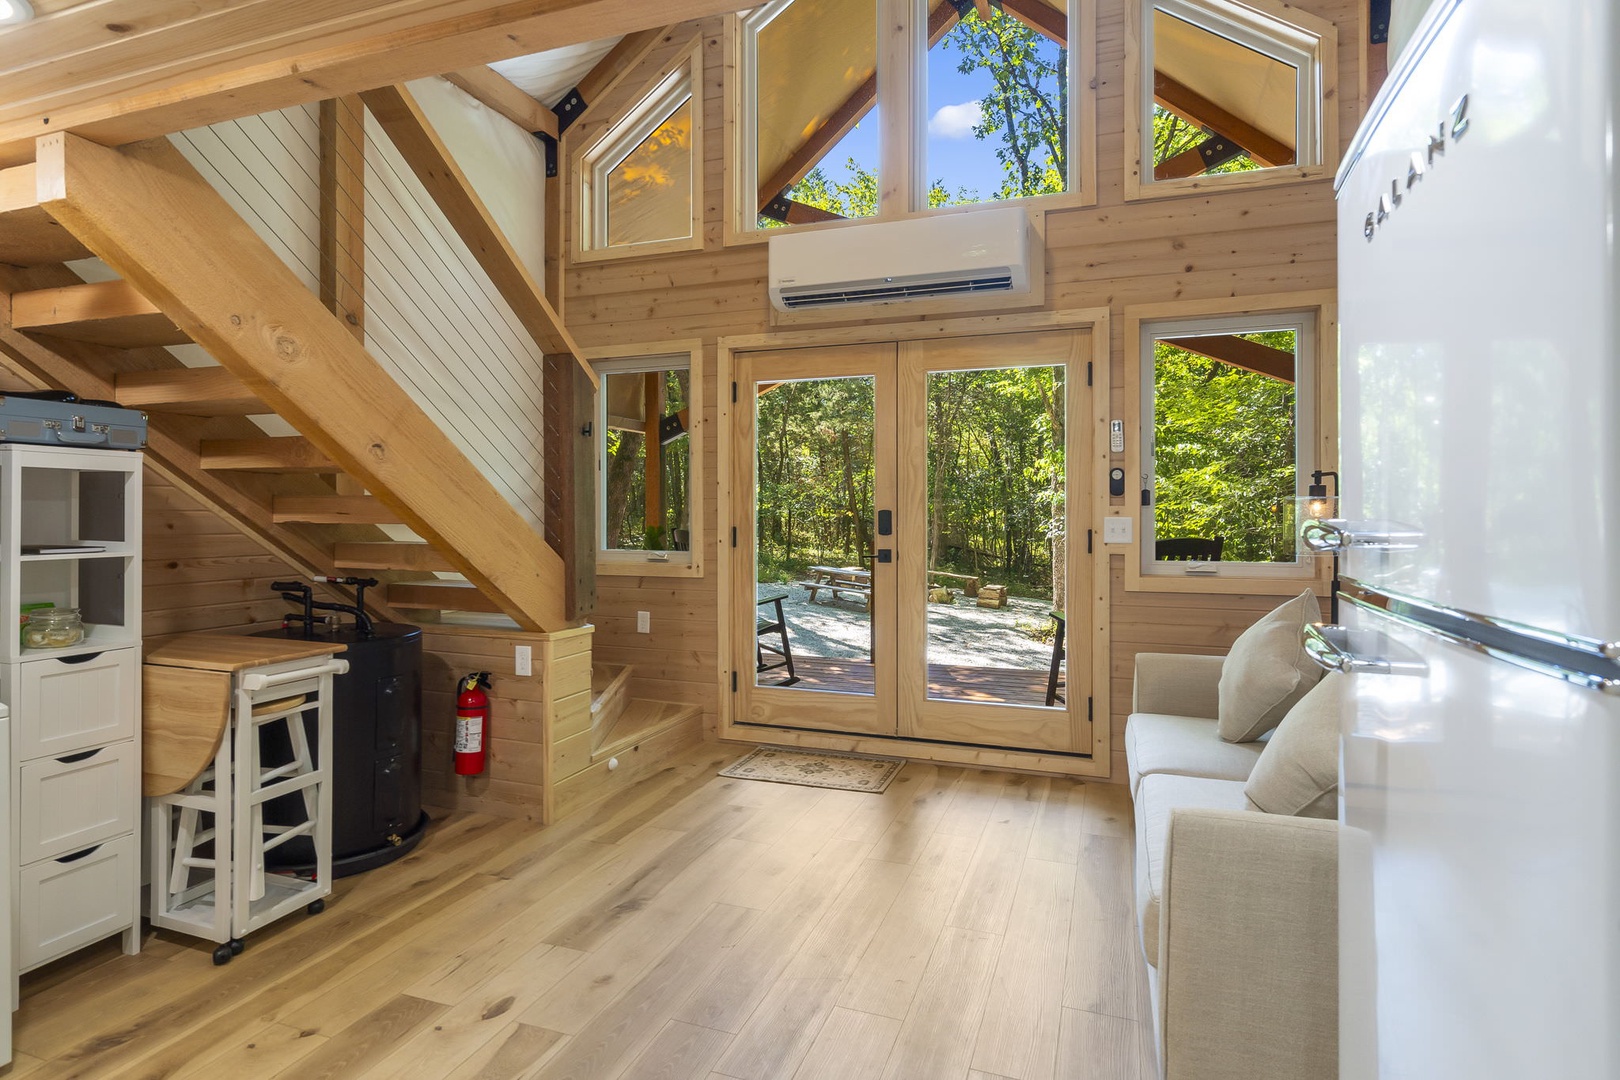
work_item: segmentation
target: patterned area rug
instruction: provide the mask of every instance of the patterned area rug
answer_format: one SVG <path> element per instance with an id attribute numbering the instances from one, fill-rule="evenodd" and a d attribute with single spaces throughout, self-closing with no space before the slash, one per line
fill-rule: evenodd
<path id="1" fill-rule="evenodd" d="M 721 776 L 804 786 L 866 792 L 882 793 L 907 762 L 903 759 L 830 751 L 815 752 L 775 747 L 760 747 L 720 772 Z"/>

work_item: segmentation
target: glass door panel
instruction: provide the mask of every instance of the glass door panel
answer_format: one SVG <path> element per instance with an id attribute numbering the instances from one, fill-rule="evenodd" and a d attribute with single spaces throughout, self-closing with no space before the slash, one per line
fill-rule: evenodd
<path id="1" fill-rule="evenodd" d="M 872 733 L 894 733 L 892 562 L 881 561 L 893 551 L 889 539 L 879 534 L 893 506 L 893 428 L 882 410 L 893 411 L 894 345 L 759 352 L 739 356 L 736 453 L 738 546 L 736 562 L 734 624 L 739 630 L 739 721 Z"/>
<path id="2" fill-rule="evenodd" d="M 1085 707 L 1089 665 L 1088 635 L 1066 625 L 1068 599 L 1075 574 L 1090 570 L 1084 555 L 1083 480 L 1068 468 L 1089 413 L 1083 376 L 1076 387 L 1070 375 L 1090 357 L 1089 336 L 1079 331 L 906 344 L 901 351 L 901 462 L 912 464 L 900 490 L 906 527 L 900 580 L 902 729 L 917 737 L 1000 746 L 1082 752 L 1091 746 Z M 1081 681 L 1078 703 L 1071 707 L 1068 674 L 1072 665 Z M 1071 558 L 1069 536 L 1081 536 L 1080 553 Z"/>

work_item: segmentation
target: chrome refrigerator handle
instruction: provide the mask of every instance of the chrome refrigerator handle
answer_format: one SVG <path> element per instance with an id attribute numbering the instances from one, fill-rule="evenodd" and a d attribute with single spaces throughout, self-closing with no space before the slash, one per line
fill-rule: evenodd
<path id="1" fill-rule="evenodd" d="M 1318 624 L 1308 624 L 1304 631 L 1304 648 L 1311 660 L 1326 670 L 1359 673 L 1422 676 L 1427 674 L 1427 666 L 1416 654 L 1376 631 L 1355 631 L 1343 626 Z"/>

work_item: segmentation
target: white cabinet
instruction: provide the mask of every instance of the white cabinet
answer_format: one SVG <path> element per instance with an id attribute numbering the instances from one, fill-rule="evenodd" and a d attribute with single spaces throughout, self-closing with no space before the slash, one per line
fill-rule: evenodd
<path id="1" fill-rule="evenodd" d="M 139 950 L 140 832 L 140 620 L 141 454 L 132 452 L 0 445 L 0 641 L 0 700 L 11 707 L 3 778 L 9 819 L 3 831 L 9 887 L 9 970 L 16 975 L 118 932 L 128 953 Z M 62 648 L 30 648 L 15 628 L 17 616 L 41 604 L 80 609 L 85 640 Z"/>

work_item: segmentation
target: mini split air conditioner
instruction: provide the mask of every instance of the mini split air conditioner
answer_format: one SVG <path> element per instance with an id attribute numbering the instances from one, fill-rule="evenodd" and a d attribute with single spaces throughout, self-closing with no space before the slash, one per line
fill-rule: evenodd
<path id="1" fill-rule="evenodd" d="M 769 238 L 769 293 L 772 304 L 781 311 L 981 294 L 1028 294 L 1035 274 L 1043 272 L 1040 241 L 1022 208 L 1002 208 L 777 235 Z"/>

